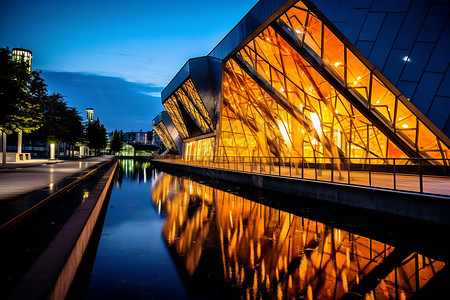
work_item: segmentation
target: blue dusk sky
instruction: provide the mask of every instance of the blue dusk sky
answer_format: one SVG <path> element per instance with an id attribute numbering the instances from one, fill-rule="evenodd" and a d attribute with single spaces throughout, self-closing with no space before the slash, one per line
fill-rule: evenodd
<path id="1" fill-rule="evenodd" d="M 151 121 L 163 108 L 160 98 L 160 93 L 189 58 L 207 55 L 255 4 L 258 0 L 193 0 L 189 1 L 117 0 L 45 0 L 37 1 L 23 0 L 21 1 L 4 1 L 0 10 L 0 47 L 22 47 L 33 51 L 33 70 L 42 70 L 42 75 L 48 85 L 49 92 L 58 92 L 64 95 L 69 105 L 77 108 L 85 118 L 85 107 L 93 107 L 96 115 L 109 131 L 116 129 L 127 131 L 151 130 Z"/>

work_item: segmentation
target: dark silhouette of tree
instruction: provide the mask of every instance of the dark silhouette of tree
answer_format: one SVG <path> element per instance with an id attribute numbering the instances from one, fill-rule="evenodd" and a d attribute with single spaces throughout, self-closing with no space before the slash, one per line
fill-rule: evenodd
<path id="1" fill-rule="evenodd" d="M 117 153 L 121 151 L 122 147 L 122 143 L 124 139 L 122 130 L 118 131 L 117 132 L 117 128 L 113 133 L 113 136 L 111 142 L 111 150 L 115 153 Z"/>
<path id="2" fill-rule="evenodd" d="M 103 124 L 100 123 L 99 119 L 90 122 L 86 125 L 85 138 L 88 147 L 93 150 L 97 156 L 101 150 L 105 148 L 107 144 L 107 133 L 105 128 Z"/>
<path id="3" fill-rule="evenodd" d="M 67 105 L 62 95 L 58 93 L 55 93 L 50 95 L 46 95 L 42 100 L 42 105 L 44 113 L 43 126 L 38 130 L 32 134 L 35 141 L 44 141 L 50 143 L 66 143 L 69 144 L 73 156 L 73 149 L 75 145 L 83 140 L 84 128 L 82 122 L 82 118 L 76 109 Z"/>

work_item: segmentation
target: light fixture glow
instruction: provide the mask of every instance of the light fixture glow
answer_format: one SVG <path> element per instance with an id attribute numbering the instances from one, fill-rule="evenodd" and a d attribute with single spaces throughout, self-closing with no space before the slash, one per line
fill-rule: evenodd
<path id="1" fill-rule="evenodd" d="M 317 114 L 315 113 L 311 113 L 311 119 L 316 130 L 320 131 L 321 129 L 321 123 L 319 118 Z"/>
<path id="2" fill-rule="evenodd" d="M 56 144 L 52 143 L 50 145 L 50 159 L 55 159 L 55 145 Z"/>

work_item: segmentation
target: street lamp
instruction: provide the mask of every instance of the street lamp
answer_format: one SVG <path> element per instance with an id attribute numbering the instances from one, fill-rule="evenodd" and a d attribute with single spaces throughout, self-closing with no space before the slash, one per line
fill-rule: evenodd
<path id="1" fill-rule="evenodd" d="M 50 143 L 50 159 L 53 160 L 55 159 L 55 145 L 54 143 Z"/>

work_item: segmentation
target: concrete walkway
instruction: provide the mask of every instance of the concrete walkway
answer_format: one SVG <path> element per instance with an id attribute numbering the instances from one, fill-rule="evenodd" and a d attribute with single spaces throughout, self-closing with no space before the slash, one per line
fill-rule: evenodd
<path id="1" fill-rule="evenodd" d="M 75 160 L 71 160 L 63 161 L 59 160 L 55 161 L 47 160 L 33 160 L 21 163 L 8 163 L 5 168 L 0 168 L 0 204 L 6 201 L 17 197 L 40 189 L 47 188 L 51 190 L 55 189 L 58 182 L 67 177 L 79 173 L 88 168 L 111 159 L 113 156 L 101 156 Z"/>

